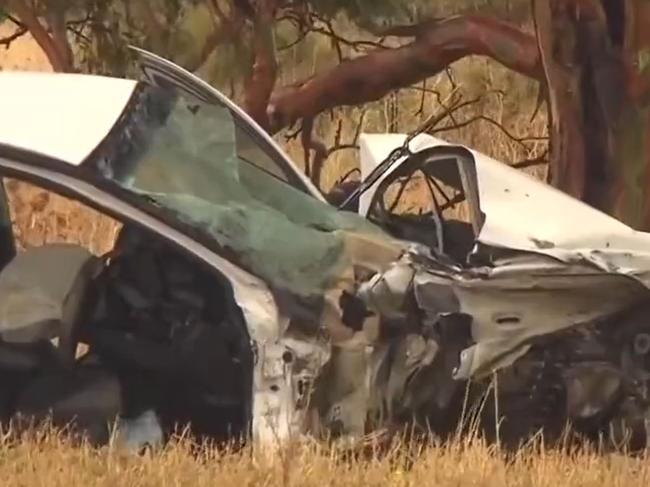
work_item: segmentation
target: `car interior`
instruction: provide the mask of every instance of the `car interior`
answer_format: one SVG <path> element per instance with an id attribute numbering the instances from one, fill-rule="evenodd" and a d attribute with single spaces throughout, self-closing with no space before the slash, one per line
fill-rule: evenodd
<path id="1" fill-rule="evenodd" d="M 474 247 L 476 235 L 472 221 L 473 215 L 461 181 L 458 158 L 454 157 L 431 159 L 425 153 L 414 155 L 401 164 L 380 183 L 373 197 L 368 214 L 368 218 L 398 238 L 423 244 L 438 256 L 445 256 L 462 265 L 466 264 L 468 255 Z"/>
<path id="2" fill-rule="evenodd" d="M 153 413 L 163 438 L 187 427 L 193 436 L 205 440 L 224 441 L 247 436 L 250 419 L 252 368 L 252 352 L 246 328 L 227 281 L 159 236 L 127 222 L 124 222 L 112 250 L 103 255 L 94 255 L 78 244 L 51 243 L 12 252 L 0 272 L 0 381 L 0 423 L 51 420 L 56 426 L 70 426 L 94 443 L 101 444 L 108 442 L 116 421 L 134 425 L 137 419 Z M 145 438 L 141 443 L 153 442 Z"/>

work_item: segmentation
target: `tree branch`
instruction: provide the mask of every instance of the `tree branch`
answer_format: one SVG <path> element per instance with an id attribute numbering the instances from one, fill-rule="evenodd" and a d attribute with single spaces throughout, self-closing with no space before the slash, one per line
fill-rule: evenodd
<path id="1" fill-rule="evenodd" d="M 322 173 L 326 160 L 337 151 L 358 149 L 358 141 L 363 127 L 366 111 L 362 111 L 350 142 L 346 143 L 342 143 L 343 124 L 342 120 L 339 120 L 332 147 L 327 147 L 322 141 L 313 139 L 313 118 L 304 119 L 299 131 L 285 136 L 288 138 L 295 138 L 296 134 L 300 134 L 304 153 L 305 169 L 305 173 L 312 181 L 317 188 L 321 189 L 321 179 Z M 312 160 L 311 154 L 313 150 L 314 155 Z"/>
<path id="2" fill-rule="evenodd" d="M 19 21 L 24 27 L 28 29 L 34 39 L 44 52 L 50 63 L 54 71 L 65 72 L 73 71 L 72 59 L 68 50 L 69 44 L 66 48 L 61 41 L 60 33 L 56 33 L 51 36 L 45 26 L 41 23 L 33 9 L 29 7 L 25 0 L 9 0 L 9 6 L 15 13 Z"/>
<path id="3" fill-rule="evenodd" d="M 65 8 L 60 2 L 51 2 L 48 7 L 47 14 L 47 19 L 51 33 L 51 37 L 57 48 L 57 50 L 61 55 L 64 63 L 72 69 L 74 65 L 74 58 L 71 46 L 68 40 L 65 15 Z"/>
<path id="4" fill-rule="evenodd" d="M 273 28 L 273 24 L 276 8 L 274 0 L 259 0 L 254 22 L 253 41 L 255 54 L 251 73 L 245 81 L 244 105 L 247 113 L 265 129 L 269 127 L 268 113 L 267 109 L 270 97 L 274 88 L 277 76 L 277 64 Z"/>
<path id="5" fill-rule="evenodd" d="M 5 47 L 7 49 L 10 47 L 11 43 L 26 34 L 29 30 L 25 27 L 18 27 L 14 32 L 14 33 L 6 37 L 0 38 L 0 45 Z"/>
<path id="6" fill-rule="evenodd" d="M 428 24 L 428 28 L 411 43 L 395 49 L 378 49 L 355 59 L 346 61 L 326 72 L 303 83 L 278 89 L 271 96 L 268 112 L 273 132 L 292 124 L 300 118 L 311 117 L 331 108 L 344 105 L 357 105 L 378 100 L 393 90 L 414 84 L 446 69 L 448 65 L 468 55 L 484 55 L 492 58 L 509 68 L 524 75 L 539 80 L 544 78 L 535 38 L 506 22 L 484 16 L 472 15 L 451 18 Z"/>
<path id="7" fill-rule="evenodd" d="M 549 152 L 547 148 L 542 154 L 537 157 L 520 161 L 510 164 L 511 167 L 517 168 L 521 169 L 541 165 L 548 164 L 548 158 Z"/>
<path id="8" fill-rule="evenodd" d="M 544 136 L 527 136 L 519 137 L 514 135 L 499 122 L 485 115 L 476 115 L 466 120 L 449 126 L 436 128 L 432 133 L 439 133 L 459 129 L 479 121 L 484 121 L 496 127 L 509 139 L 527 148 L 524 142 L 548 141 L 548 137 Z"/>

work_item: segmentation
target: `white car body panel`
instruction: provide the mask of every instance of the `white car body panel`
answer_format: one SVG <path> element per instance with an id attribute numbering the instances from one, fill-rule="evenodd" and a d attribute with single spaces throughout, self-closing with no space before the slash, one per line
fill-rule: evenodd
<path id="1" fill-rule="evenodd" d="M 52 182 L 83 198 L 95 202 L 101 210 L 110 211 L 127 220 L 136 221 L 142 226 L 182 247 L 207 264 L 219 270 L 231 282 L 235 300 L 242 312 L 251 338 L 256 344 L 261 358 L 254 372 L 253 439 L 258 443 L 270 446 L 276 445 L 278 440 L 295 433 L 295 418 L 300 416 L 294 411 L 292 397 L 293 389 L 283 364 L 282 355 L 287 349 L 296 350 L 295 344 L 283 337 L 286 318 L 280 316 L 274 297 L 265 282 L 195 242 L 191 238 L 148 214 L 81 180 L 67 175 L 0 157 L 0 167 Z M 271 392 L 272 386 L 276 392 Z"/>
<path id="2" fill-rule="evenodd" d="M 77 178 L 59 172 L 0 157 L 0 166 L 51 181 L 124 216 L 135 218 L 139 223 L 190 250 L 222 273 L 231 283 L 236 301 L 243 313 L 250 337 L 256 346 L 258 357 L 254 372 L 253 397 L 253 440 L 269 446 L 298 432 L 302 416 L 295 411 L 293 383 L 281 356 L 288 350 L 305 355 L 328 353 L 316 345 L 297 344 L 283 336 L 289 319 L 280 314 L 274 298 L 266 283 L 222 257 L 195 243 L 188 237 L 108 194 Z M 12 94 L 1 99 L 0 144 L 53 158 L 76 167 L 82 164 L 107 136 L 125 109 L 137 85 L 136 80 L 81 74 L 26 72 L 0 72 L 0 91 Z M 140 53 L 208 90 L 222 103 L 255 129 L 278 152 L 316 199 L 325 201 L 322 195 L 279 147 L 249 116 L 217 90 L 195 76 L 170 62 L 145 51 Z"/>
<path id="3" fill-rule="evenodd" d="M 487 245 L 544 254 L 565 262 L 586 261 L 607 272 L 626 274 L 639 279 L 645 286 L 650 287 L 650 234 L 638 231 L 520 170 L 511 167 L 477 151 L 467 148 L 475 158 L 481 210 L 485 213 L 485 221 L 477 240 Z M 406 134 L 361 134 L 360 139 L 361 169 L 363 179 L 396 148 L 402 145 L 406 139 Z M 415 152 L 438 146 L 452 144 L 424 133 L 411 140 L 410 149 Z M 378 185 L 391 171 L 387 171 L 361 198 L 359 212 L 365 215 Z"/>
<path id="4" fill-rule="evenodd" d="M 0 73 L 0 114 L 0 143 L 42 154 L 78 166 L 108 133 L 118 119 L 135 88 L 136 81 L 92 75 L 34 72 L 5 72 Z"/>

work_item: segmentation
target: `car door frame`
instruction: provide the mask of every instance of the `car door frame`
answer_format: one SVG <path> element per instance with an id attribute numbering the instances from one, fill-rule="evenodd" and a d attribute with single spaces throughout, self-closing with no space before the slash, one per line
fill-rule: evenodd
<path id="1" fill-rule="evenodd" d="M 300 190 L 309 194 L 322 202 L 327 203 L 322 193 L 303 172 L 295 164 L 274 139 L 253 119 L 240 107 L 217 89 L 197 76 L 178 65 L 164 58 L 144 49 L 134 46 L 128 46 L 136 54 L 138 63 L 145 82 L 162 85 L 169 82 L 176 88 L 187 92 L 206 103 L 223 105 L 228 109 L 234 118 L 237 125 L 248 133 L 265 153 L 275 161 L 284 173 L 289 173 L 293 182 L 300 185 Z"/>
<path id="2" fill-rule="evenodd" d="M 469 150 L 461 146 L 444 145 L 427 148 L 406 156 L 398 160 L 389 168 L 367 189 L 359 193 L 359 198 L 365 194 L 370 193 L 370 201 L 363 217 L 367 218 L 376 202 L 382 195 L 378 190 L 382 186 L 390 187 L 390 183 L 386 183 L 397 170 L 398 168 L 410 163 L 416 158 L 419 162 L 420 167 L 433 163 L 437 160 L 455 158 L 457 163 L 461 185 L 470 208 L 470 218 L 475 238 L 477 240 L 484 221 L 484 216 L 480 208 L 480 200 L 476 170 L 476 163 L 473 155 Z"/>
<path id="3" fill-rule="evenodd" d="M 13 224 L 10 212 L 10 203 L 5 185 L 0 183 L 0 272 L 7 263 L 13 259 L 17 252 L 15 237 L 13 230 Z"/>
<path id="4" fill-rule="evenodd" d="M 265 409 L 269 390 L 275 391 L 284 405 L 293 392 L 268 387 L 265 376 L 260 376 L 260 369 L 264 367 L 264 359 L 258 360 L 259 354 L 265 355 L 262 348 L 270 349 L 277 348 L 284 349 L 282 330 L 283 317 L 281 317 L 272 292 L 264 281 L 248 272 L 226 258 L 208 244 L 185 232 L 182 223 L 174 224 L 152 209 L 144 209 L 145 203 L 139 200 L 125 198 L 117 185 L 102 184 L 97 176 L 91 172 L 45 155 L 34 153 L 27 150 L 0 144 L 0 176 L 18 179 L 80 202 L 116 220 L 133 225 L 153 233 L 189 257 L 199 261 L 227 283 L 232 292 L 235 303 L 241 312 L 253 353 L 253 368 L 250 387 L 250 399 L 247 414 L 250 419 L 248 433 L 254 440 L 273 441 L 269 436 Z M 257 399 L 257 392 L 261 393 L 261 400 Z"/>

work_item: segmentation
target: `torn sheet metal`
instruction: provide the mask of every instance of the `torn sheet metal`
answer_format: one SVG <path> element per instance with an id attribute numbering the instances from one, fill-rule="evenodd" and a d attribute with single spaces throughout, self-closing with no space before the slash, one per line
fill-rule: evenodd
<path id="1" fill-rule="evenodd" d="M 646 287 L 650 287 L 650 234 L 637 231 L 608 215 L 582 202 L 522 171 L 511 167 L 471 148 L 465 147 L 474 157 L 480 208 L 485 215 L 485 220 L 477 239 L 481 243 L 492 246 L 547 255 L 567 263 L 576 262 L 587 262 L 606 272 L 625 274 L 640 280 Z M 407 138 L 406 134 L 361 134 L 360 139 L 362 176 L 366 175 Z M 443 140 L 426 134 L 420 134 L 411 141 L 409 148 L 415 153 L 434 147 L 453 145 Z M 361 197 L 360 212 L 365 214 L 380 182 L 389 175 L 390 170 L 368 191 Z"/>
<path id="2" fill-rule="evenodd" d="M 471 267 L 461 270 L 450 267 L 441 271 L 434 255 L 431 264 L 418 264 L 414 279 L 414 293 L 420 307 L 433 320 L 446 313 L 465 313 L 473 317 L 472 334 L 476 344 L 462 353 L 456 376 L 460 378 L 476 377 L 508 364 L 525 353 L 527 344 L 533 338 L 610 315 L 644 299 L 650 286 L 650 234 L 633 230 L 619 221 L 579 201 L 531 176 L 469 148 L 474 157 L 476 183 L 480 209 L 485 218 L 475 241 L 490 247 L 515 251 L 521 254 L 495 260 L 490 267 Z M 405 134 L 363 134 L 360 138 L 362 172 L 364 177 L 406 139 Z M 414 153 L 438 146 L 451 146 L 447 142 L 421 133 L 410 142 L 410 150 Z M 405 158 L 390 170 L 361 198 L 360 213 L 365 214 L 380 182 L 400 165 Z"/>

